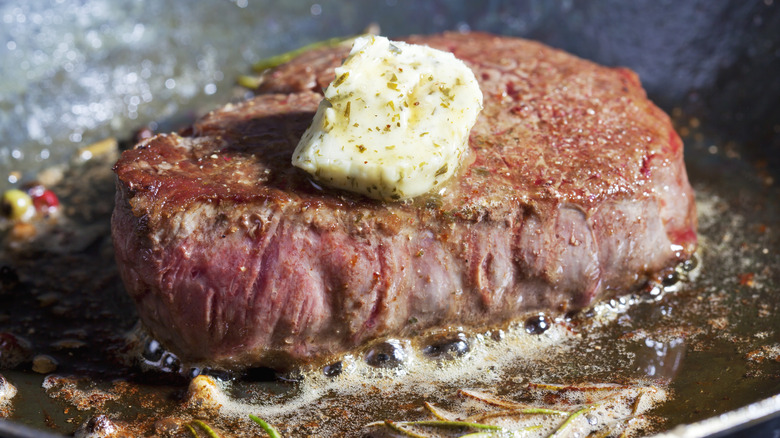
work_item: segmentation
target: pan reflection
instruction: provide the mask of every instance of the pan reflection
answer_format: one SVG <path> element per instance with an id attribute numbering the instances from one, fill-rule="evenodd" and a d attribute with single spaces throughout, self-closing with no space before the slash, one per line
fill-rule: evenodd
<path id="1" fill-rule="evenodd" d="M 663 341 L 649 337 L 644 340 L 642 347 L 637 353 L 636 363 L 638 371 L 651 378 L 665 382 L 671 381 L 677 374 L 684 359 L 686 348 L 685 342 L 683 338 L 675 338 Z"/>

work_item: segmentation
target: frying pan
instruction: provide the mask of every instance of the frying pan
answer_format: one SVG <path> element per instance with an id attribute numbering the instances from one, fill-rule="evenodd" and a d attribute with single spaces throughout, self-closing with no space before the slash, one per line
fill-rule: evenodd
<path id="1" fill-rule="evenodd" d="M 768 355 L 759 364 L 752 353 L 779 344 L 780 250 L 779 210 L 780 150 L 780 6 L 773 1 L 606 2 L 490 1 L 313 1 L 137 2 L 95 1 L 38 5 L 0 5 L 0 74 L 1 189 L 16 186 L 53 169 L 66 176 L 55 183 L 74 231 L 19 249 L 6 249 L 0 257 L 3 267 L 0 314 L 0 332 L 17 333 L 33 353 L 51 356 L 57 363 L 55 375 L 72 376 L 82 388 L 104 389 L 124 380 L 175 405 L 185 381 L 163 370 L 140 372 L 138 364 L 121 362 L 136 318 L 116 274 L 106 229 L 114 192 L 106 159 L 79 160 L 85 145 L 107 137 L 130 139 L 137 128 L 149 125 L 161 131 L 173 129 L 209 109 L 247 94 L 233 85 L 238 75 L 250 73 L 250 64 L 268 56 L 334 36 L 354 35 L 373 22 L 389 37 L 453 30 L 480 30 L 535 39 L 603 64 L 628 66 L 638 73 L 650 97 L 671 114 L 685 141 L 689 176 L 700 197 L 702 247 L 700 277 L 652 306 L 640 306 L 629 316 L 683 335 L 684 351 L 670 381 L 675 401 L 658 409 L 668 436 L 770 436 L 780 430 L 780 368 Z M 133 406 L 134 397 L 103 400 L 85 408 L 66 396 L 65 383 L 49 380 L 51 390 L 43 391 L 44 376 L 33 371 L 29 357 L 12 369 L 0 371 L 20 389 L 9 421 L 0 421 L 0 436 L 39 436 L 41 428 L 66 435 L 100 409 L 135 418 L 165 414 L 167 406 Z M 283 392 L 275 381 L 260 386 L 262 394 Z M 616 377 L 604 371 L 595 377 L 606 380 Z M 696 308 L 698 295 L 711 302 Z M 676 317 L 658 316 L 667 308 Z M 610 344 L 608 336 L 591 342 Z"/>

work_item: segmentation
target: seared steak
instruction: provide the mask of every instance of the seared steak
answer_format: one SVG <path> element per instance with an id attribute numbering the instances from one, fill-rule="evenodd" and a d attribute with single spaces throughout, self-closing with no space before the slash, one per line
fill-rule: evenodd
<path id="1" fill-rule="evenodd" d="M 468 160 L 442 193 L 429 194 L 410 202 L 384 203 L 343 192 L 321 189 L 290 163 L 292 151 L 316 110 L 321 93 L 349 48 L 310 52 L 268 74 L 259 97 L 214 111 L 193 125 L 187 134 L 158 135 L 125 152 L 115 167 L 119 182 L 112 229 L 117 259 L 126 288 L 136 303 L 143 323 L 159 341 L 186 360 L 230 367 L 257 366 L 284 367 L 341 353 L 374 338 L 405 335 L 434 327 L 496 325 L 531 311 L 561 312 L 583 308 L 602 298 L 628 292 L 690 255 L 696 246 L 696 218 L 693 193 L 686 176 L 682 145 L 667 116 L 647 99 L 635 73 L 623 68 L 605 68 L 531 41 L 480 34 L 447 34 L 408 39 L 452 52 L 473 69 L 485 95 L 484 109 L 471 133 Z"/>

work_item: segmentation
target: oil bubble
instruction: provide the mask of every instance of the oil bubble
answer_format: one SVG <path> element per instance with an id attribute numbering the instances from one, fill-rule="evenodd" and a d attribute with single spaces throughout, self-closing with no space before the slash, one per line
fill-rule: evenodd
<path id="1" fill-rule="evenodd" d="M 676 271 L 672 271 L 666 275 L 662 278 L 662 283 L 663 287 L 670 287 L 676 285 L 680 280 L 680 276 L 678 272 Z"/>
<path id="2" fill-rule="evenodd" d="M 100 414 L 91 418 L 80 427 L 76 432 L 74 436 L 79 437 L 92 437 L 115 436 L 119 431 L 117 425 L 109 418 L 105 415 Z"/>
<path id="3" fill-rule="evenodd" d="M 542 334 L 550 328 L 550 322 L 544 314 L 540 314 L 531 317 L 526 320 L 524 324 L 525 331 L 530 334 L 536 334 L 534 335 Z"/>
<path id="4" fill-rule="evenodd" d="M 694 270 L 698 265 L 698 259 L 694 253 L 688 260 L 687 260 L 682 263 L 682 269 L 686 272 L 690 272 Z"/>
<path id="5" fill-rule="evenodd" d="M 429 340 L 427 346 L 423 348 L 424 355 L 430 358 L 438 360 L 451 360 L 465 355 L 469 352 L 470 348 L 466 335 L 461 333 L 437 336 Z"/>
<path id="6" fill-rule="evenodd" d="M 335 377 L 342 373 L 343 365 L 341 361 L 337 361 L 324 367 L 323 370 L 323 374 L 328 377 Z"/>
<path id="7" fill-rule="evenodd" d="M 143 358 L 149 362 L 153 362 L 154 363 L 159 362 L 163 355 L 164 351 L 158 341 L 152 339 L 147 342 L 144 347 L 142 354 Z"/>
<path id="8" fill-rule="evenodd" d="M 377 368 L 398 368 L 406 361 L 407 354 L 403 346 L 399 340 L 391 339 L 375 345 L 366 353 L 365 358 L 366 363 Z"/>
<path id="9" fill-rule="evenodd" d="M 167 372 L 177 373 L 181 370 L 181 365 L 180 361 L 177 356 L 171 353 L 167 352 L 163 354 L 163 357 L 160 363 L 160 370 Z"/>
<path id="10" fill-rule="evenodd" d="M 196 367 L 191 367 L 193 368 L 190 368 L 187 374 L 187 377 L 191 379 L 193 379 L 198 376 L 202 374 L 202 372 L 200 368 Z"/>

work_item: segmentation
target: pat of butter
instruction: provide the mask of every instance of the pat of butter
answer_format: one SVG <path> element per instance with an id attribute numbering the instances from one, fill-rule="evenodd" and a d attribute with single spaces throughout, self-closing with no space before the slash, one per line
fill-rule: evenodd
<path id="1" fill-rule="evenodd" d="M 423 46 L 390 41 L 384 37 L 366 36 L 357 39 L 342 66 L 335 69 L 336 77 L 326 90 L 312 123 L 299 142 L 293 155 L 293 165 L 305 170 L 322 184 L 359 193 L 381 200 L 407 199 L 426 193 L 439 186 L 456 172 L 468 144 L 469 133 L 482 109 L 482 94 L 472 71 L 452 54 Z"/>

